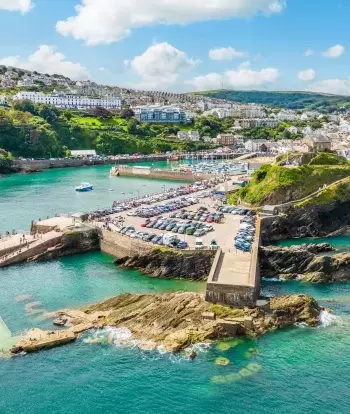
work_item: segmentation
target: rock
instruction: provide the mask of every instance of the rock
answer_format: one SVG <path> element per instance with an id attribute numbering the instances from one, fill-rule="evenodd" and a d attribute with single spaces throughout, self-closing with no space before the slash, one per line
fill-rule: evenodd
<path id="1" fill-rule="evenodd" d="M 41 349 L 47 348 L 51 348 L 59 346 L 76 340 L 76 335 L 68 330 L 58 331 L 43 331 L 39 329 L 32 329 L 11 349 L 11 353 L 16 354 L 22 352 L 34 352 Z"/>
<path id="2" fill-rule="evenodd" d="M 308 283 L 326 283 L 330 281 L 330 277 L 326 274 L 323 272 L 309 272 L 311 273 L 307 273 L 302 276 L 301 281 Z"/>
<path id="3" fill-rule="evenodd" d="M 279 297 L 272 298 L 270 302 L 270 309 L 277 318 L 276 323 L 277 327 L 284 327 L 299 322 L 304 322 L 311 326 L 317 325 L 319 322 L 319 317 L 321 309 L 315 300 L 309 296 L 305 295 L 287 295 Z"/>
<path id="4" fill-rule="evenodd" d="M 190 251 L 181 251 L 165 248 L 156 248 L 146 254 L 137 255 L 130 257 L 125 257 L 121 259 L 117 259 L 114 263 L 118 265 L 122 268 L 136 269 L 152 277 L 163 278 L 172 278 L 192 280 L 206 280 L 210 272 L 215 253 L 212 251 L 200 251 L 196 252 Z"/>
<path id="5" fill-rule="evenodd" d="M 60 318 L 55 319 L 53 322 L 54 325 L 59 326 L 63 326 L 67 323 L 68 319 L 69 318 L 62 317 L 58 317 Z"/>
<path id="6" fill-rule="evenodd" d="M 12 352 L 17 353 L 23 351 L 31 352 L 38 349 L 56 346 L 72 341 L 81 333 L 92 328 L 97 328 L 100 324 L 115 327 L 122 327 L 131 331 L 133 339 L 149 344 L 146 348 L 151 349 L 161 344 L 168 352 L 177 352 L 200 342 L 208 342 L 237 335 L 259 336 L 269 331 L 289 326 L 297 322 L 304 322 L 311 325 L 319 323 L 318 316 L 321 309 L 313 299 L 306 295 L 291 295 L 271 299 L 269 311 L 259 308 L 232 309 L 218 305 L 213 305 L 205 301 L 202 295 L 195 293 L 177 292 L 158 294 L 126 294 L 114 297 L 78 310 L 65 310 L 55 313 L 61 318 L 69 318 L 74 326 L 66 330 L 49 332 L 38 330 L 31 331 L 13 348 Z M 203 313 L 215 313 L 215 319 L 203 319 Z M 114 341 L 111 336 L 107 341 Z"/>
<path id="7" fill-rule="evenodd" d="M 259 251 L 259 255 L 260 273 L 262 277 L 272 278 L 277 276 L 281 279 L 287 280 L 300 279 L 305 282 L 322 283 L 333 281 L 339 281 L 350 280 L 350 253 L 339 254 L 332 256 L 317 256 L 318 253 L 334 250 L 330 245 L 326 244 L 320 245 L 312 245 L 294 246 L 289 248 L 272 246 L 261 247 Z"/>
<path id="8" fill-rule="evenodd" d="M 306 206 L 301 208 L 293 208 L 285 214 L 271 218 L 264 218 L 262 221 L 262 241 L 265 245 L 273 241 L 295 238 L 316 237 L 326 237 L 331 234 L 350 227 L 350 194 L 347 201 L 335 201 L 329 204 L 322 204 Z"/>
<path id="9" fill-rule="evenodd" d="M 78 254 L 83 253 L 99 250 L 99 233 L 97 229 L 83 226 L 85 227 L 74 227 L 73 229 L 65 231 L 59 244 L 53 247 L 47 249 L 47 251 L 31 258 L 29 261 L 44 261 L 56 259 L 60 257 L 70 256 L 74 254 Z"/>

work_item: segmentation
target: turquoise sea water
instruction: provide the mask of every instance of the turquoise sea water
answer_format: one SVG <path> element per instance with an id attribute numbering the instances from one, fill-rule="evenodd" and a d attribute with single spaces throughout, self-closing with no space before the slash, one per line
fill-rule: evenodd
<path id="1" fill-rule="evenodd" d="M 348 413 L 350 405 L 350 284 L 307 285 L 296 282 L 269 282 L 262 283 L 262 293 L 268 296 L 289 293 L 309 293 L 341 318 L 328 326 L 313 328 L 297 327 L 269 334 L 255 341 L 245 340 L 227 351 L 218 350 L 215 346 L 198 352 L 198 358 L 190 363 L 181 356 L 141 351 L 137 348 L 123 349 L 110 345 L 86 344 L 82 339 L 71 345 L 38 353 L 0 361 L 0 413 L 26 413 L 30 414 L 53 413 L 182 413 L 280 413 Z M 37 308 L 49 311 L 62 308 L 78 306 L 124 292 L 155 292 L 177 290 L 202 291 L 203 284 L 153 279 L 135 272 L 118 269 L 111 262 L 111 257 L 98 253 L 93 253 L 61 259 L 53 262 L 21 265 L 0 270 L 0 315 L 12 331 L 16 333 L 34 326 L 51 327 L 50 323 L 26 312 L 24 303 L 16 303 L 16 296 L 31 295 L 33 301 L 41 302 Z M 99 187 L 111 188 L 107 167 L 78 170 L 58 170 L 26 176 L 13 176 L 0 181 L 0 232 L 5 224 L 11 227 L 20 221 L 24 227 L 40 207 L 40 215 L 50 214 L 57 200 L 64 211 L 82 210 L 85 205 L 93 207 L 97 203 L 110 205 L 109 194 L 101 192 L 99 197 L 80 200 L 70 190 L 76 183 L 85 180 L 97 182 Z M 216 357 L 226 357 L 231 361 L 228 366 L 216 366 Z M 251 363 L 258 372 L 247 376 L 235 375 L 240 372 L 247 375 L 246 367 Z M 257 354 L 249 357 L 246 352 L 251 348 L 257 349 Z M 162 186 L 163 182 L 146 182 L 147 186 Z M 29 212 L 18 202 L 25 197 L 25 205 L 30 206 Z M 136 180 L 135 188 L 141 188 L 145 180 Z M 6 205 L 10 206 L 10 215 L 5 220 Z M 88 173 L 93 177 L 81 178 Z M 58 197 L 53 189 L 56 184 Z M 118 189 L 124 184 L 118 181 Z M 11 180 L 14 186 L 11 192 Z"/>
<path id="2" fill-rule="evenodd" d="M 276 245 L 288 247 L 297 245 L 301 245 L 307 243 L 326 243 L 330 244 L 337 250 L 336 253 L 350 251 L 350 236 L 348 235 L 346 236 L 342 236 L 323 238 L 303 238 L 299 239 L 287 240 L 280 241 L 275 243 Z"/>

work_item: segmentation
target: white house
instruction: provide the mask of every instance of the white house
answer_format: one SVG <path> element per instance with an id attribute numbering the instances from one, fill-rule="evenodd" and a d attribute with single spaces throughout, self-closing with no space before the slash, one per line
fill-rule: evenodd
<path id="1" fill-rule="evenodd" d="M 198 131 L 179 131 L 177 134 L 177 139 L 180 141 L 188 141 L 197 142 L 200 140 L 200 136 Z"/>
<path id="2" fill-rule="evenodd" d="M 304 136 L 306 136 L 312 134 L 313 131 L 311 127 L 310 126 L 306 126 L 308 127 L 303 128 L 302 132 Z"/>
<path id="3" fill-rule="evenodd" d="M 297 134 L 298 132 L 298 128 L 294 126 L 289 126 L 291 127 L 287 128 L 288 131 L 294 134 Z"/>
<path id="4" fill-rule="evenodd" d="M 254 140 L 248 140 L 245 144 L 245 149 L 252 152 L 267 152 L 270 144 L 271 143 L 265 140 L 256 139 Z"/>
<path id="5" fill-rule="evenodd" d="M 103 107 L 109 109 L 120 109 L 122 105 L 121 104 L 121 99 L 118 97 L 108 98 L 110 97 L 98 98 L 90 98 L 86 96 L 76 95 L 68 95 L 63 94 L 49 95 L 39 92 L 33 92 L 22 91 L 13 96 L 13 100 L 29 100 L 35 103 L 40 103 L 52 105 L 61 108 L 74 109 L 72 108 L 83 109 L 92 109 L 98 107 Z"/>

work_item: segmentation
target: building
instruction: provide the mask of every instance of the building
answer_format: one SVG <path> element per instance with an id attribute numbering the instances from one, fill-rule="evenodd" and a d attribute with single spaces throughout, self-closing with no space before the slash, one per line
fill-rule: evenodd
<path id="1" fill-rule="evenodd" d="M 250 119 L 257 118 L 262 118 L 266 117 L 266 111 L 260 106 L 253 104 L 249 104 L 251 105 L 238 105 L 234 108 L 232 112 L 232 116 L 240 118 Z"/>
<path id="2" fill-rule="evenodd" d="M 96 156 L 96 151 L 94 150 L 71 150 L 71 156 L 74 157 L 87 157 Z"/>
<path id="3" fill-rule="evenodd" d="M 296 134 L 298 133 L 298 128 L 294 126 L 290 126 L 289 128 L 286 129 L 291 133 Z"/>
<path id="4" fill-rule="evenodd" d="M 98 107 L 103 107 L 107 109 L 121 109 L 121 99 L 118 97 L 90 98 L 86 96 L 80 95 L 58 94 L 53 95 L 49 94 L 45 94 L 41 92 L 34 92 L 22 91 L 13 96 L 13 100 L 29 100 L 35 103 L 39 103 L 51 105 L 55 106 L 59 108 L 74 109 L 92 109 Z"/>
<path id="5" fill-rule="evenodd" d="M 186 111 L 177 107 L 167 106 L 140 106 L 132 108 L 135 114 L 135 118 L 140 122 L 157 123 L 186 123 L 187 121 Z"/>
<path id="6" fill-rule="evenodd" d="M 264 140 L 257 139 L 255 140 L 248 140 L 245 144 L 245 149 L 251 152 L 268 152 L 268 149 L 270 144 L 268 141 Z"/>
<path id="7" fill-rule="evenodd" d="M 177 134 L 177 140 L 182 141 L 188 141 L 197 142 L 200 140 L 200 136 L 198 131 L 179 131 Z"/>
<path id="8" fill-rule="evenodd" d="M 8 105 L 8 97 L 5 95 L 0 95 L 0 105 Z"/>
<path id="9" fill-rule="evenodd" d="M 219 134 L 217 137 L 216 142 L 219 144 L 227 146 L 231 146 L 236 145 L 237 141 L 236 137 L 232 134 Z"/>
<path id="10" fill-rule="evenodd" d="M 274 127 L 278 126 L 279 122 L 277 119 L 271 118 L 257 118 L 253 119 L 249 118 L 244 118 L 246 119 L 240 119 L 235 121 L 235 126 L 239 126 L 243 128 L 243 129 L 247 129 L 255 127 Z"/>
<path id="11" fill-rule="evenodd" d="M 293 121 L 297 119 L 297 114 L 293 111 L 281 110 L 276 116 L 276 118 L 280 121 Z"/>
<path id="12" fill-rule="evenodd" d="M 216 139 L 214 138 L 209 137 L 211 136 L 203 136 L 203 141 L 206 143 L 216 143 Z"/>
<path id="13" fill-rule="evenodd" d="M 327 137 L 323 135 L 312 135 L 308 136 L 302 140 L 302 150 L 305 152 L 316 152 L 328 150 L 331 150 L 332 145 L 330 139 Z"/>
<path id="14" fill-rule="evenodd" d="M 313 131 L 313 129 L 309 126 L 308 126 L 304 128 L 303 127 L 302 134 L 305 136 L 311 135 Z"/>

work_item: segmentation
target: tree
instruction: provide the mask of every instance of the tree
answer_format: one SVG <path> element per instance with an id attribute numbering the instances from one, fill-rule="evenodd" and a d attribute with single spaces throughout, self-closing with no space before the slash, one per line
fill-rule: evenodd
<path id="1" fill-rule="evenodd" d="M 42 105 L 40 105 L 38 111 L 38 115 L 43 118 L 50 123 L 51 123 L 57 120 L 59 116 L 59 110 L 55 107 L 50 105 L 44 104 Z"/>
<path id="2" fill-rule="evenodd" d="M 94 108 L 93 113 L 94 116 L 105 119 L 112 118 L 113 115 L 112 114 L 110 111 L 102 107 L 98 106 Z"/>
<path id="3" fill-rule="evenodd" d="M 12 108 L 15 110 L 19 111 L 28 112 L 34 115 L 37 115 L 37 110 L 35 106 L 31 101 L 27 100 L 14 100 L 12 104 Z"/>
<path id="4" fill-rule="evenodd" d="M 128 108 L 123 108 L 120 113 L 120 117 L 124 119 L 128 119 L 134 117 L 135 115 L 134 111 L 132 109 Z"/>
<path id="5" fill-rule="evenodd" d="M 13 162 L 13 158 L 11 153 L 4 150 L 0 148 L 0 173 L 6 173 L 10 171 L 11 171 L 12 164 Z"/>
<path id="6" fill-rule="evenodd" d="M 63 117 L 68 121 L 70 121 L 71 120 L 73 116 L 71 112 L 69 111 L 65 111 L 62 113 L 62 117 Z"/>

